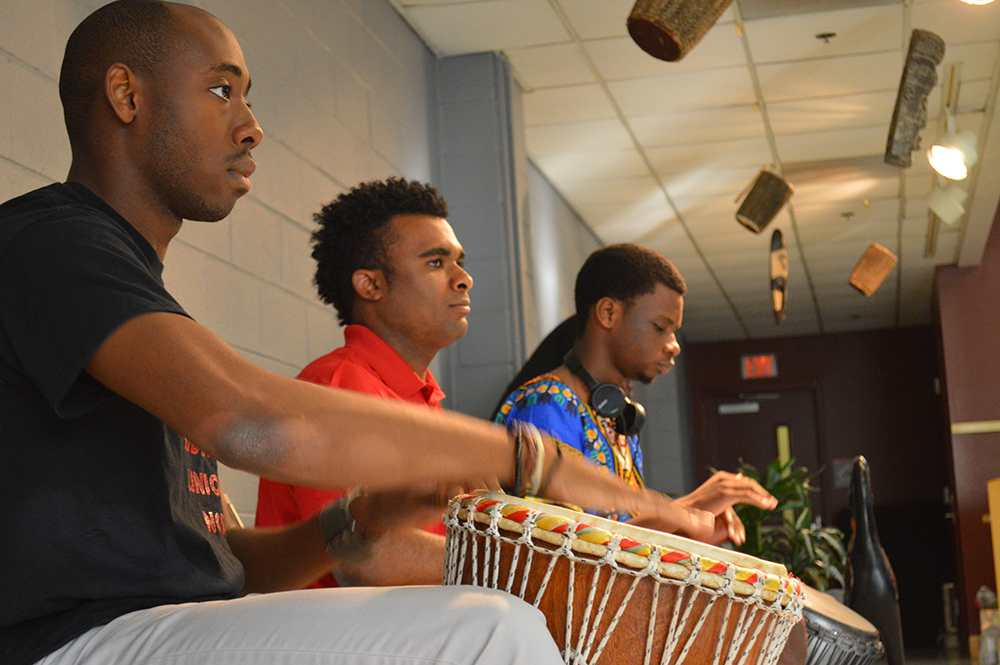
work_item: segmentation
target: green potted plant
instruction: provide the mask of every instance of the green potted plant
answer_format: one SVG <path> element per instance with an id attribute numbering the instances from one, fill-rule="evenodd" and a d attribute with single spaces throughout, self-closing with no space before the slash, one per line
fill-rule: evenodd
<path id="1" fill-rule="evenodd" d="M 740 459 L 739 471 L 744 475 L 755 480 L 778 500 L 777 506 L 770 511 L 741 503 L 733 507 L 746 528 L 746 541 L 737 550 L 755 557 L 780 563 L 807 584 L 821 591 L 843 587 L 847 556 L 843 531 L 833 526 L 820 527 L 814 518 L 809 493 L 817 490 L 809 483 L 820 471 L 811 473 L 804 467 L 796 467 L 794 458 L 783 464 L 778 460 L 771 462 L 761 475 L 755 467 Z"/>

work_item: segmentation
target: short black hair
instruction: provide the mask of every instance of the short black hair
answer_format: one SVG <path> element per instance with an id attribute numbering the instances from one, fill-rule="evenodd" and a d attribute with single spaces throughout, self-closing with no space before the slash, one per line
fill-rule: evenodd
<path id="1" fill-rule="evenodd" d="M 360 269 L 381 269 L 390 280 L 393 273 L 387 259 L 387 249 L 393 240 L 389 231 L 389 223 L 396 215 L 424 215 L 442 218 L 448 217 L 448 205 L 433 186 L 399 178 L 390 178 L 386 180 L 362 183 L 323 207 L 314 217 L 319 226 L 312 234 L 312 255 L 318 264 L 314 280 L 321 300 L 335 307 L 341 325 L 352 324 L 352 310 L 356 297 L 351 276 Z"/>
<path id="2" fill-rule="evenodd" d="M 173 11 L 169 5 L 159 0 L 118 0 L 96 10 L 80 23 L 68 39 L 59 77 L 59 92 L 71 145 L 77 145 L 86 138 L 97 99 L 101 93 L 108 69 L 115 63 L 125 64 L 137 73 L 155 77 L 174 47 Z"/>
<path id="3" fill-rule="evenodd" d="M 610 297 L 629 306 L 637 297 L 654 292 L 656 284 L 662 284 L 683 296 L 687 288 L 682 276 L 668 259 L 653 250 L 633 244 L 616 244 L 597 250 L 590 255 L 578 273 L 575 285 L 575 301 L 578 332 L 584 331 L 590 308 L 603 298 Z"/>

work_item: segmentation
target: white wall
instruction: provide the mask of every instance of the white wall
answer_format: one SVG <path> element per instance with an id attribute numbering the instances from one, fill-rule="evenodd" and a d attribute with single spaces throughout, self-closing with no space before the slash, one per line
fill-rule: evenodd
<path id="1" fill-rule="evenodd" d="M 187 310 L 251 361 L 280 374 L 293 376 L 310 360 L 343 343 L 333 310 L 317 301 L 311 281 L 314 266 L 308 241 L 313 211 L 357 182 L 396 175 L 434 182 L 433 57 L 390 6 L 381 0 L 211 0 L 193 3 L 213 13 L 229 26 L 241 43 L 254 85 L 249 97 L 266 137 L 254 155 L 258 163 L 251 192 L 238 203 L 230 217 L 216 224 L 187 223 L 168 250 L 164 277 L 169 289 Z M 0 5 L 0 201 L 65 178 L 71 159 L 58 98 L 57 79 L 66 39 L 79 21 L 104 2 L 89 0 L 1 0 Z M 246 521 L 252 523 L 256 502 L 256 478 L 224 469 L 221 480 Z"/>

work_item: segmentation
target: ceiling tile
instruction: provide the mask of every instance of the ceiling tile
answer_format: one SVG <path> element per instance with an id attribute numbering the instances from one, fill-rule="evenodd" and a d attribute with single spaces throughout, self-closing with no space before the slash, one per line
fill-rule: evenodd
<path id="1" fill-rule="evenodd" d="M 707 273 L 700 258 L 685 229 L 675 218 L 657 226 L 651 230 L 635 239 L 636 243 L 659 252 L 670 259 L 687 279 L 688 275 L 686 267 L 690 261 L 695 263 L 696 267 L 690 268 L 693 276 L 696 272 L 707 277 Z M 681 263 L 682 259 L 689 259 L 689 262 Z"/>
<path id="2" fill-rule="evenodd" d="M 626 116 L 653 115 L 755 103 L 755 95 L 753 85 L 748 70 L 742 67 L 729 68 L 671 75 L 609 82 L 611 92 Z"/>
<path id="3" fill-rule="evenodd" d="M 538 89 L 523 94 L 522 99 L 524 108 L 525 120 L 527 126 L 615 118 L 616 112 L 601 86 L 594 84 Z"/>
<path id="4" fill-rule="evenodd" d="M 791 202 L 794 209 L 797 205 L 821 202 L 889 198 L 899 196 L 900 175 L 904 170 L 885 164 L 881 154 L 835 160 L 798 162 L 784 162 L 785 176 L 795 189 Z M 904 172 L 915 173 L 918 167 L 914 167 Z"/>
<path id="5" fill-rule="evenodd" d="M 442 56 L 509 49 L 538 45 L 567 42 L 571 39 L 552 7 L 546 0 L 482 0 L 471 3 L 414 6 L 407 9 L 407 15 L 435 51 Z"/>
<path id="6" fill-rule="evenodd" d="M 759 109 L 755 104 L 750 104 L 717 109 L 711 109 L 681 113 L 631 116 L 626 119 L 637 138 L 642 145 L 649 147 L 698 143 L 710 141 L 722 141 L 758 137 L 764 135 L 763 119 Z"/>
<path id="7" fill-rule="evenodd" d="M 867 92 L 897 90 L 904 57 L 900 51 L 889 52 L 793 62 L 781 64 L 760 65 L 757 69 L 764 98 L 767 103 L 788 100 L 856 95 Z M 887 126 L 891 118 L 885 120 Z"/>
<path id="8" fill-rule="evenodd" d="M 671 197 L 684 198 L 713 196 L 728 197 L 732 201 L 750 184 L 759 172 L 759 168 L 724 169 L 714 168 L 703 168 L 677 175 L 663 175 L 664 182 Z"/>
<path id="9" fill-rule="evenodd" d="M 827 160 L 868 155 L 884 155 L 887 132 L 887 126 L 871 127 L 777 136 L 776 141 L 779 159 L 783 162 L 800 162 L 812 160 Z"/>
<path id="10" fill-rule="evenodd" d="M 746 33 L 753 59 L 758 63 L 780 62 L 895 50 L 900 50 L 903 42 L 902 28 L 903 6 L 899 4 L 837 11 L 821 12 L 750 21 L 745 23 Z M 836 34 L 827 40 L 819 39 L 818 34 Z M 775 35 L 781 35 L 781 39 L 775 39 Z"/>
<path id="11" fill-rule="evenodd" d="M 913 197 L 922 198 L 929 196 L 934 185 L 934 177 L 930 174 L 924 174 L 918 173 L 912 175 L 908 173 L 905 182 L 905 190 L 907 198 Z"/>
<path id="12" fill-rule="evenodd" d="M 620 121 L 612 119 L 599 121 L 532 126 L 527 127 L 525 131 L 528 152 L 534 157 L 544 157 L 559 154 L 597 152 L 634 149 L 634 145 L 628 133 Z M 648 168 L 643 164 L 642 173 L 648 173 Z M 616 176 L 634 175 L 621 173 Z"/>
<path id="13" fill-rule="evenodd" d="M 856 225 L 887 222 L 897 224 L 900 211 L 900 200 L 896 198 L 889 199 L 861 200 L 854 199 L 820 204 L 810 204 L 796 205 L 795 210 L 796 220 L 800 230 L 816 225 L 849 227 Z"/>
<path id="14" fill-rule="evenodd" d="M 761 136 L 756 138 L 733 141 L 653 148 L 648 148 L 646 152 L 654 168 L 659 174 L 674 174 L 701 168 L 735 167 L 740 166 L 760 166 L 773 161 L 770 146 L 765 137 Z"/>
<path id="15" fill-rule="evenodd" d="M 568 18 L 571 26 L 583 40 L 623 36 L 628 36 L 626 22 L 634 4 L 634 0 L 559 0 L 560 5 Z"/>
<path id="16" fill-rule="evenodd" d="M 963 81 L 960 88 L 960 92 L 958 100 L 958 114 L 966 114 L 980 112 L 984 110 L 988 101 L 991 84 L 990 80 L 980 80 L 976 81 Z"/>
<path id="17" fill-rule="evenodd" d="M 869 243 L 886 239 L 895 240 L 898 228 L 898 222 L 874 222 L 857 224 L 815 224 L 800 227 L 799 232 L 801 240 L 806 247 L 810 248 L 817 243 L 854 241 L 863 244 L 866 248 Z"/>
<path id="18" fill-rule="evenodd" d="M 642 199 L 624 203 L 605 203 L 574 206 L 581 216 L 602 239 L 606 243 L 628 242 L 638 236 L 649 232 L 656 227 L 671 220 L 673 216 L 662 193 L 657 191 Z"/>
<path id="19" fill-rule="evenodd" d="M 651 56 L 638 47 L 629 36 L 584 42 L 584 46 L 595 62 L 600 73 L 606 80 L 647 77 L 681 73 L 735 66 L 746 66 L 746 60 L 742 43 L 733 23 L 715 25 L 689 54 L 678 62 L 666 62 Z"/>
<path id="20" fill-rule="evenodd" d="M 518 80 L 525 89 L 562 86 L 595 82 L 595 78 L 579 45 L 571 43 L 547 46 L 543 46 L 506 50 L 505 53 L 512 65 Z"/>
<path id="21" fill-rule="evenodd" d="M 591 180 L 580 180 L 561 183 L 560 188 L 565 197 L 576 206 L 601 203 L 625 203 L 653 196 L 665 203 L 659 183 L 651 176 L 626 178 L 603 178 Z"/>
<path id="22" fill-rule="evenodd" d="M 556 184 L 576 180 L 587 180 L 605 177 L 610 173 L 618 177 L 640 176 L 650 173 L 645 162 L 637 150 L 620 150 L 585 152 L 572 152 L 554 153 L 548 156 L 539 156 L 532 153 L 532 158 L 536 165 Z M 529 131 L 528 148 L 531 153 L 531 132 Z"/>
<path id="23" fill-rule="evenodd" d="M 736 204 L 734 203 L 726 213 L 713 215 L 695 215 L 687 214 L 683 215 L 684 222 L 698 242 L 705 238 L 713 236 L 724 236 L 753 237 L 754 234 L 738 223 L 735 218 Z"/>
<path id="24" fill-rule="evenodd" d="M 893 113 L 897 94 L 894 90 L 857 95 L 770 103 L 766 109 L 775 135 L 822 131 L 879 125 L 884 124 L 887 132 Z"/>
<path id="25" fill-rule="evenodd" d="M 982 6 L 976 6 L 950 0 L 941 2 L 918 3 L 913 6 L 911 12 L 912 27 L 931 31 L 937 34 L 949 45 L 996 40 L 1000 32 L 1000 4 L 995 3 Z"/>
<path id="26" fill-rule="evenodd" d="M 693 231 L 699 246 L 705 253 L 717 258 L 726 253 L 734 254 L 733 260 L 746 263 L 755 264 L 766 273 L 770 254 L 770 234 L 755 236 L 749 232 L 722 234 L 712 234 L 709 230 L 707 235 L 701 235 L 697 229 Z"/>
<path id="27" fill-rule="evenodd" d="M 734 200 L 721 197 L 687 196 L 677 196 L 672 194 L 672 199 L 678 211 L 686 218 L 708 217 L 715 216 L 732 218 L 735 224 L 734 214 L 738 207 Z"/>
<path id="28" fill-rule="evenodd" d="M 994 63 L 997 59 L 1000 42 L 995 39 L 993 41 L 964 44 L 947 44 L 942 62 L 938 68 L 939 82 L 947 76 L 951 64 L 960 62 L 962 81 L 989 79 L 992 75 Z"/>

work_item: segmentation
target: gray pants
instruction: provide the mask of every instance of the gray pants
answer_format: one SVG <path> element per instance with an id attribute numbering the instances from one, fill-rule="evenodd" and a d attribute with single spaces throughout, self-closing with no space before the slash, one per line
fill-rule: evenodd
<path id="1" fill-rule="evenodd" d="M 541 613 L 516 597 L 492 590 L 467 587 L 400 587 L 309 590 L 258 595 L 232 600 L 164 606 L 125 615 L 102 627 L 94 628 L 41 661 L 38 665 L 124 665 L 154 663 L 158 665 L 229 665 L 426 664 L 553 665 L 563 663 Z"/>

